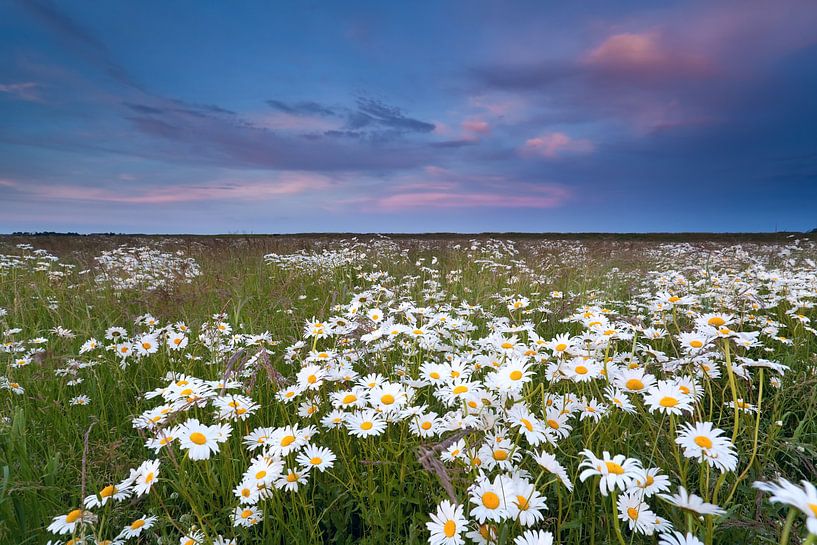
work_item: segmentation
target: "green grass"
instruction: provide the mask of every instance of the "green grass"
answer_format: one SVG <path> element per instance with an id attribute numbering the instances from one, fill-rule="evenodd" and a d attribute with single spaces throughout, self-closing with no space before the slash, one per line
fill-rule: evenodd
<path id="1" fill-rule="evenodd" d="M 477 328 L 465 335 L 473 340 L 488 336 L 488 316 L 506 316 L 512 323 L 531 322 L 536 333 L 547 341 L 559 333 L 580 334 L 582 324 L 561 321 L 583 305 L 597 302 L 614 310 L 618 321 L 649 323 L 649 312 L 627 307 L 646 286 L 647 271 L 683 270 L 696 282 L 705 266 L 727 276 L 731 267 L 745 275 L 748 261 L 706 263 L 697 255 L 651 254 L 665 240 L 592 238 L 568 241 L 523 237 L 517 240 L 518 254 L 492 257 L 512 270 L 487 270 L 474 261 L 481 253 L 468 251 L 469 239 L 399 238 L 404 255 L 373 252 L 352 264 L 328 272 L 310 273 L 284 270 L 264 263 L 263 254 L 339 243 L 332 239 L 242 237 L 157 239 L 121 239 L 104 237 L 32 240 L 75 267 L 59 278 L 28 269 L 0 270 L 0 307 L 8 311 L 0 320 L 0 330 L 22 329 L 3 340 L 23 341 L 46 336 L 45 350 L 24 368 L 13 367 L 14 353 L 0 353 L 0 374 L 26 388 L 22 396 L 0 389 L 0 543 L 38 544 L 57 537 L 44 530 L 53 517 L 79 507 L 83 497 L 124 478 L 145 459 L 161 458 L 160 480 L 148 495 L 95 509 L 99 522 L 81 534 L 112 540 L 123 526 L 142 514 L 158 516 L 156 524 L 140 538 L 142 543 L 177 543 L 182 532 L 197 526 L 210 541 L 218 534 L 235 537 L 238 543 L 427 543 L 429 515 L 447 495 L 437 475 L 423 467 L 417 454 L 453 434 L 422 440 L 410 433 L 407 421 L 390 424 L 382 436 L 357 440 L 341 430 L 324 430 L 317 419 L 297 417 L 298 405 L 278 402 L 278 373 L 291 383 L 299 367 L 284 358 L 285 348 L 302 339 L 305 320 L 325 319 L 342 312 L 355 294 L 373 284 L 360 278 L 361 272 L 386 271 L 391 279 L 381 282 L 398 295 L 388 306 L 411 300 L 419 306 L 478 304 L 486 311 L 469 317 Z M 543 522 L 535 527 L 551 531 L 559 544 L 618 543 L 610 497 L 602 497 L 595 481 L 578 482 L 582 449 L 631 456 L 669 476 L 673 492 L 679 484 L 728 510 L 724 517 L 695 521 L 661 500 L 650 498 L 650 507 L 681 530 L 690 527 L 706 543 L 778 543 L 787 509 L 770 503 L 750 485 L 753 481 L 781 476 L 817 482 L 817 385 L 814 335 L 785 311 L 791 307 L 786 301 L 755 313 L 778 321 L 791 346 L 762 336 L 762 346 L 746 350 L 732 346 L 730 354 L 772 359 L 790 367 L 778 389 L 767 381 L 773 372 L 765 370 L 763 399 L 759 401 L 760 372 L 752 370 L 752 381 L 735 379 L 735 395 L 761 407 L 760 416 L 739 415 L 736 429 L 737 471 L 722 475 L 678 454 L 673 429 L 683 421 L 709 420 L 731 437 L 736 414 L 724 405 L 733 395 L 725 364 L 720 378 L 701 380 L 706 390 L 693 415 L 673 419 L 649 412 L 637 397 L 635 414 L 613 411 L 599 422 L 572 418 L 573 432 L 554 447 L 543 446 L 564 464 L 576 489 L 571 493 L 524 455 L 520 463 L 548 500 Z M 221 380 L 237 350 L 211 351 L 195 338 L 202 324 L 221 312 L 237 334 L 271 333 L 269 368 L 259 365 L 240 378 L 245 393 L 261 406 L 249 420 L 232 424 L 233 432 L 217 454 L 205 461 L 190 461 L 177 446 L 156 456 L 143 445 L 147 435 L 132 428 L 132 419 L 160 402 L 142 394 L 166 385 L 165 372 L 174 371 L 209 380 Z M 338 457 L 330 472 L 313 474 L 298 492 L 273 491 L 260 505 L 265 520 L 251 529 L 233 528 L 230 516 L 237 502 L 232 492 L 253 457 L 242 445 L 242 436 L 257 426 L 282 427 L 295 422 L 317 424 L 316 444 L 330 448 Z M 203 270 L 200 277 L 153 292 L 131 290 L 119 293 L 94 281 L 94 256 L 121 243 L 163 245 L 195 258 Z M 162 325 L 183 320 L 192 330 L 186 356 L 163 349 L 122 369 L 113 353 L 100 351 L 80 357 L 80 344 L 92 337 L 102 340 L 107 327 L 119 325 L 135 333 L 134 319 L 147 312 L 158 318 Z M 360 353 L 354 368 L 362 373 L 378 372 L 394 380 L 399 366 L 415 377 L 423 361 L 442 361 L 442 355 L 408 342 Z M 522 394 L 534 414 L 543 418 L 543 393 L 604 398 L 604 379 L 583 383 L 546 381 L 543 364 Z M 699 240 L 694 244 L 716 250 L 734 242 L 743 242 L 767 269 L 795 270 L 774 253 L 787 240 Z M 477 476 L 473 467 L 445 465 L 458 501 L 470 509 L 467 489 Z M 629 341 L 613 341 L 604 352 L 609 358 L 630 355 L 661 378 L 666 374 Z M 707 281 L 689 291 L 702 295 L 697 310 L 728 312 L 746 319 L 749 310 L 721 306 Z M 545 301 L 551 312 L 509 313 L 502 298 L 530 296 L 532 310 Z M 55 372 L 74 360 L 99 363 L 77 371 L 83 383 L 73 386 Z M 449 410 L 426 387 L 418 389 L 416 401 L 441 414 Z M 499 543 L 510 544 L 521 531 L 519 524 L 508 520 L 499 526 Z M 327 412 L 329 393 L 342 387 L 329 383 L 313 395 L 321 416 Z M 192 417 L 214 424 L 210 407 L 175 416 L 174 424 Z M 671 334 L 692 329 L 692 320 L 681 315 L 666 324 Z M 678 341 L 667 337 L 649 344 L 673 358 Z M 656 537 L 633 534 L 621 523 L 625 543 L 656 543 Z M 805 538 L 804 517 L 795 518 L 791 544 Z M 320 349 L 343 350 L 336 337 L 317 341 Z M 70 406 L 69 399 L 83 393 L 91 398 L 89 406 Z M 808 270 L 801 259 L 817 255 L 809 248 L 797 252 L 797 268 Z M 59 338 L 51 330 L 58 325 L 73 331 L 75 338 Z M 13 253 L 17 239 L 7 239 L 0 253 Z M 722 343 L 712 350 L 717 361 L 726 362 Z M 814 280 L 801 300 L 815 302 Z M 530 449 L 515 431 L 511 436 L 523 451 Z M 481 432 L 466 435 L 468 444 L 478 444 Z M 565 299 L 550 298 L 552 289 L 565 292 Z M 817 321 L 814 309 L 802 308 L 804 315 Z M 353 333 L 350 347 L 365 346 Z M 580 256 L 568 250 L 579 246 L 587 250 Z M 764 296 L 768 285 L 754 285 Z M 759 329 L 748 323 L 741 330 Z"/>

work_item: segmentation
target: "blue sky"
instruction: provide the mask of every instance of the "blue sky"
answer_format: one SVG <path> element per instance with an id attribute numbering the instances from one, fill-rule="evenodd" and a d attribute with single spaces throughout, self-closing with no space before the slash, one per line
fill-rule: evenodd
<path id="1" fill-rule="evenodd" d="M 0 2 L 0 231 L 45 230 L 193 233 L 347 231 L 370 232 L 465 231 L 746 231 L 803 230 L 817 228 L 817 3 L 807 1 L 679 2 L 230 2 L 52 2 L 32 0 Z"/>

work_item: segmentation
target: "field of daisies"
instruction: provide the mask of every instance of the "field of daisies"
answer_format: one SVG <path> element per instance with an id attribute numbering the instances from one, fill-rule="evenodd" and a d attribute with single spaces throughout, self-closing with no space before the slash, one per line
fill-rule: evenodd
<path id="1" fill-rule="evenodd" d="M 244 237 L 0 237 L 0 544 L 367 544 L 628 545 L 817 544 L 817 242 L 805 236 L 679 240 L 642 237 L 472 239 L 468 237 Z"/>

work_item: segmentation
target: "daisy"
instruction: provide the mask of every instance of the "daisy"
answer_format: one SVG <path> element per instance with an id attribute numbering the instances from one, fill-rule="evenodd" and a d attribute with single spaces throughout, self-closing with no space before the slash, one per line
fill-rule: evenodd
<path id="1" fill-rule="evenodd" d="M 683 486 L 679 486 L 678 493 L 673 495 L 667 494 L 657 494 L 658 497 L 681 509 L 700 515 L 721 515 L 726 512 L 718 506 L 710 503 L 704 502 L 702 498 L 694 494 L 689 494 Z"/>
<path id="2" fill-rule="evenodd" d="M 552 545 L 554 544 L 552 533 L 540 530 L 527 530 L 521 535 L 516 537 L 514 541 L 514 545 Z"/>
<path id="3" fill-rule="evenodd" d="M 96 508 L 106 505 L 110 500 L 121 501 L 129 497 L 131 491 L 129 487 L 120 488 L 113 484 L 109 484 L 101 489 L 97 494 L 90 495 L 85 498 L 83 502 L 86 508 Z"/>
<path id="4" fill-rule="evenodd" d="M 529 365 L 523 360 L 513 358 L 495 372 L 495 382 L 500 390 L 519 391 L 524 384 L 532 380 L 533 373 L 529 371 Z"/>
<path id="5" fill-rule="evenodd" d="M 298 490 L 300 485 L 306 484 L 307 482 L 308 471 L 304 471 L 302 472 L 297 469 L 290 468 L 286 470 L 282 476 L 275 482 L 275 486 L 279 489 L 293 492 Z"/>
<path id="6" fill-rule="evenodd" d="M 650 388 L 644 396 L 644 403 L 647 405 L 650 412 L 660 412 L 666 414 L 680 415 L 684 412 L 692 412 L 691 397 L 683 393 L 674 381 L 667 380 L 663 380 L 658 382 L 656 386 Z"/>
<path id="7" fill-rule="evenodd" d="M 579 468 L 586 468 L 578 477 L 583 482 L 590 477 L 597 476 L 601 477 L 599 487 L 602 495 L 606 496 L 616 488 L 623 491 L 630 487 L 637 476 L 641 465 L 638 460 L 620 455 L 611 457 L 607 450 L 603 452 L 602 458 L 598 458 L 589 450 L 581 451 L 585 458 L 580 464 Z"/>
<path id="8" fill-rule="evenodd" d="M 517 426 L 531 446 L 536 446 L 546 440 L 545 429 L 545 425 L 534 416 L 522 403 L 513 406 L 509 412 L 508 410 L 507 418 L 510 423 Z"/>
<path id="9" fill-rule="evenodd" d="M 508 516 L 505 488 L 510 486 L 502 476 L 498 476 L 494 479 L 493 483 L 484 477 L 480 478 L 470 489 L 470 501 L 476 506 L 470 510 L 470 516 L 483 523 L 487 520 L 500 522 Z"/>
<path id="10" fill-rule="evenodd" d="M 556 460 L 555 456 L 542 450 L 538 453 L 530 453 L 537 464 L 548 472 L 556 476 L 565 486 L 571 493 L 573 489 L 573 485 L 564 467 Z"/>
<path id="11" fill-rule="evenodd" d="M 218 426 L 208 426 L 200 423 L 197 419 L 193 418 L 180 425 L 177 430 L 179 444 L 182 449 L 186 451 L 186 455 L 192 460 L 202 460 L 209 459 L 212 454 L 219 452 L 219 444 L 221 437 L 221 428 Z"/>
<path id="12" fill-rule="evenodd" d="M 48 531 L 57 534 L 74 534 L 78 526 L 84 523 L 92 523 L 97 519 L 91 512 L 78 509 L 74 509 L 67 514 L 54 517 L 47 528 Z"/>
<path id="13" fill-rule="evenodd" d="M 509 519 L 516 520 L 523 526 L 529 527 L 534 525 L 545 518 L 542 511 L 547 509 L 546 502 L 546 497 L 540 494 L 535 488 L 534 484 L 522 479 L 513 479 L 511 485 L 512 490 L 510 496 L 510 500 L 507 504 Z"/>
<path id="14" fill-rule="evenodd" d="M 644 497 L 651 497 L 657 493 L 662 492 L 669 489 L 670 485 L 669 478 L 665 475 L 661 474 L 659 468 L 640 468 L 637 475 L 634 480 L 634 487 L 640 490 Z"/>
<path id="15" fill-rule="evenodd" d="M 765 492 L 771 493 L 770 501 L 774 503 L 783 503 L 798 509 L 807 516 L 806 522 L 809 533 L 817 535 L 817 490 L 814 485 L 805 480 L 801 482 L 802 488 L 782 478 L 778 478 L 778 483 L 766 482 L 756 482 L 752 485 L 758 489 Z"/>
<path id="16" fill-rule="evenodd" d="M 236 506 L 232 515 L 233 525 L 237 527 L 251 527 L 263 520 L 263 514 L 255 505 L 246 505 L 244 506 Z"/>
<path id="17" fill-rule="evenodd" d="M 648 505 L 643 501 L 643 496 L 639 491 L 631 490 L 623 493 L 618 497 L 617 505 L 619 513 L 619 519 L 628 523 L 629 529 L 635 532 L 651 536 L 654 532 L 655 515 L 650 509 Z"/>
<path id="18" fill-rule="evenodd" d="M 144 531 L 152 527 L 157 518 L 156 516 L 144 517 L 144 516 L 136 519 L 128 525 L 123 528 L 118 537 L 118 539 L 128 539 L 139 536 Z"/>
<path id="19" fill-rule="evenodd" d="M 336 458 L 333 452 L 327 448 L 315 446 L 310 444 L 306 446 L 302 452 L 298 454 L 296 460 L 303 467 L 308 469 L 315 468 L 322 472 L 332 467 Z"/>
<path id="20" fill-rule="evenodd" d="M 697 422 L 694 425 L 685 422 L 681 427 L 675 442 L 683 448 L 684 456 L 706 462 L 710 467 L 714 467 L 722 471 L 735 471 L 738 461 L 735 449 L 730 440 L 722 436 L 725 432 L 713 426 L 712 422 Z"/>
<path id="21" fill-rule="evenodd" d="M 467 526 L 468 522 L 463 515 L 463 505 L 455 505 L 444 499 L 437 507 L 436 513 L 430 513 L 431 521 L 426 522 L 426 526 L 430 533 L 429 540 L 430 545 L 462 545 L 464 541 L 461 534 Z"/>
<path id="22" fill-rule="evenodd" d="M 659 539 L 659 545 L 703 545 L 705 544 L 690 533 L 684 534 L 675 530 L 672 533 L 666 533 L 661 535 Z"/>
<path id="23" fill-rule="evenodd" d="M 306 390 L 315 390 L 320 387 L 326 374 L 326 372 L 322 366 L 318 365 L 311 365 L 304 367 L 297 373 L 296 378 L 299 388 Z"/>
<path id="24" fill-rule="evenodd" d="M 436 412 L 430 412 L 411 419 L 411 432 L 415 435 L 426 438 L 434 436 L 441 432 L 439 419 Z"/>
<path id="25" fill-rule="evenodd" d="M 347 415 L 345 424 L 350 434 L 359 437 L 377 436 L 384 432 L 386 427 L 386 423 L 376 411 L 370 409 L 353 413 Z"/>
<path id="26" fill-rule="evenodd" d="M 136 497 L 149 493 L 152 487 L 156 482 L 159 474 L 160 466 L 160 461 L 158 459 L 145 461 L 136 469 L 131 471 L 131 476 L 130 481 L 133 485 L 133 492 Z M 125 488 L 121 485 L 117 485 L 121 488 Z"/>

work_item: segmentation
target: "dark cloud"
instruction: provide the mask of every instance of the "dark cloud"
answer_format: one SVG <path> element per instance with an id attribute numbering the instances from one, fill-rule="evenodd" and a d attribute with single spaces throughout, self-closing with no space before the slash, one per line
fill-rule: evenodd
<path id="1" fill-rule="evenodd" d="M 51 2 L 47 0 L 18 0 L 18 4 L 39 21 L 54 32 L 66 45 L 79 53 L 90 62 L 101 66 L 108 75 L 118 82 L 134 88 L 141 88 L 120 64 L 114 61 L 107 46 L 90 31 L 63 13 Z"/>
<path id="2" fill-rule="evenodd" d="M 352 112 L 347 121 L 347 128 L 356 129 L 371 126 L 378 126 L 391 128 L 399 131 L 423 133 L 429 133 L 434 130 L 436 125 L 405 116 L 399 108 L 387 105 L 378 100 L 364 97 L 357 97 L 357 111 Z"/>
<path id="3" fill-rule="evenodd" d="M 284 101 L 273 99 L 265 101 L 269 106 L 279 111 L 291 114 L 304 115 L 334 116 L 338 113 L 332 108 L 313 101 L 306 101 L 292 102 L 288 103 Z"/>

